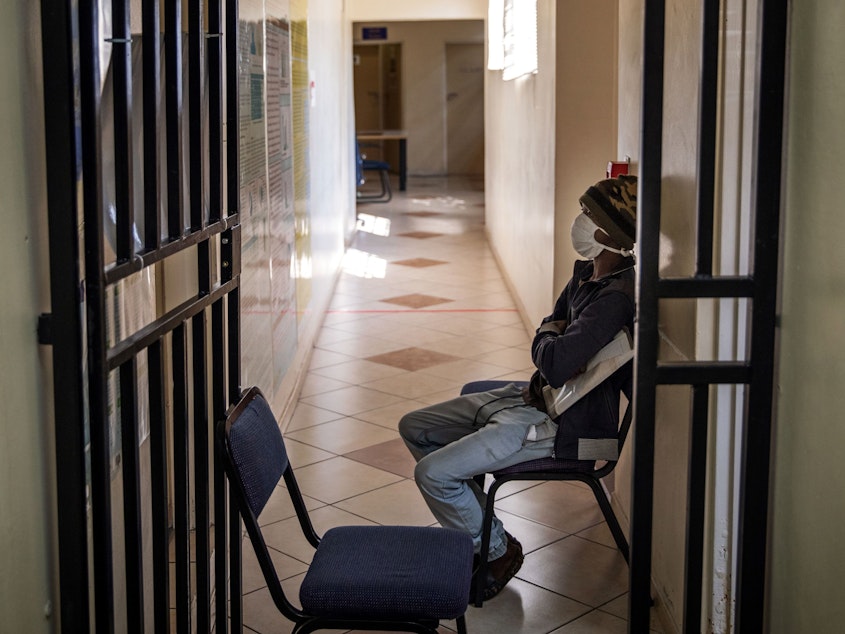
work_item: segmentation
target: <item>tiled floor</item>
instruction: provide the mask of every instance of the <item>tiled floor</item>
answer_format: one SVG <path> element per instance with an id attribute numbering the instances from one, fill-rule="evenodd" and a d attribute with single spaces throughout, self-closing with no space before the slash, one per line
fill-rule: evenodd
<path id="1" fill-rule="evenodd" d="M 435 523 L 413 483 L 413 461 L 398 436 L 397 421 L 407 411 L 454 396 L 466 381 L 491 378 L 524 379 L 530 376 L 529 338 L 487 244 L 483 230 L 483 195 L 480 182 L 411 178 L 408 193 L 396 192 L 392 203 L 358 205 L 360 227 L 317 343 L 298 404 L 285 435 L 291 459 L 318 533 L 338 524 L 400 524 L 429 525 Z M 523 544 L 527 558 L 520 572 L 498 597 L 467 613 L 468 630 L 474 634 L 573 634 L 626 632 L 627 566 L 616 548 L 589 489 L 576 483 L 509 484 L 500 491 L 499 514 L 506 526 Z M 291 506 L 280 489 L 260 517 L 286 590 L 294 599 L 310 558 L 310 549 L 299 533 Z M 290 632 L 290 625 L 275 610 L 249 547 L 245 543 L 245 629 L 263 634 Z M 440 629 L 444 633 L 455 631 L 455 622 L 444 622 Z"/>

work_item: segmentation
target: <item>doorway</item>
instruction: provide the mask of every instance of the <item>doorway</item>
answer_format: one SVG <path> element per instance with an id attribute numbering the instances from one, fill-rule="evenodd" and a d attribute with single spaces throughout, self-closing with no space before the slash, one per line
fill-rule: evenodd
<path id="1" fill-rule="evenodd" d="M 402 110 L 402 45 L 398 43 L 379 43 L 377 44 L 354 44 L 353 49 L 354 71 L 353 79 L 356 131 L 365 132 L 403 129 Z M 397 143 L 371 142 L 363 150 L 369 159 L 386 161 L 393 165 L 400 164 Z"/>
<path id="2" fill-rule="evenodd" d="M 462 175 L 481 176 L 484 172 L 484 45 L 476 43 L 446 43 L 446 99 L 447 139 L 447 170 L 450 175 Z"/>

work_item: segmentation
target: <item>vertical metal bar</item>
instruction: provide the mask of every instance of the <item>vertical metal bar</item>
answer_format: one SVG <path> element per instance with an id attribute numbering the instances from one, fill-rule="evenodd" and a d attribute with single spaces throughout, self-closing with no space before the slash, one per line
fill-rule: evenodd
<path id="1" fill-rule="evenodd" d="M 133 238 L 134 218 L 132 184 L 133 179 L 131 126 L 132 108 L 132 82 L 130 12 L 127 0 L 112 0 L 112 50 L 114 130 L 114 170 L 116 226 L 116 253 L 118 262 L 125 262 L 133 257 Z"/>
<path id="2" fill-rule="evenodd" d="M 239 106 L 238 61 L 239 13 L 239 5 L 238 0 L 226 0 L 226 128 L 229 141 L 226 147 L 226 188 L 228 215 L 237 213 L 239 206 L 240 189 L 239 158 L 239 144 L 235 142 L 236 132 L 239 128 L 238 114 Z"/>
<path id="3" fill-rule="evenodd" d="M 159 2 L 142 2 L 142 27 L 143 31 L 142 46 L 143 98 L 143 154 L 144 176 L 144 244 L 146 250 L 155 250 L 161 245 L 161 237 L 160 199 L 161 193 L 159 144 L 160 122 L 161 53 L 160 38 L 161 27 L 160 20 Z"/>
<path id="4" fill-rule="evenodd" d="M 110 449 L 107 409 L 107 392 L 108 370 L 106 358 L 105 307 L 101 171 L 100 114 L 100 79 L 98 29 L 98 3 L 92 0 L 79 0 L 80 93 L 86 296 L 86 314 L 88 346 L 88 379 L 91 479 L 91 508 L 93 547 L 95 624 L 97 632 L 112 632 L 114 628 L 113 563 L 111 522 Z"/>
<path id="5" fill-rule="evenodd" d="M 204 226 L 203 211 L 203 180 L 204 169 L 202 100 L 203 96 L 204 60 L 202 55 L 204 42 L 203 13 L 203 0 L 189 0 L 187 4 L 188 8 L 188 96 L 189 171 L 189 204 L 190 224 L 191 230 L 199 230 Z"/>
<path id="6" fill-rule="evenodd" d="M 226 532 L 227 520 L 227 509 L 226 486 L 224 469 L 218 451 L 213 452 L 213 486 L 215 554 L 215 629 L 218 634 L 228 634 L 228 612 L 227 591 L 228 565 Z M 226 377 L 226 339 L 224 318 L 224 300 L 220 299 L 211 306 L 212 352 L 212 393 L 212 434 L 218 421 L 223 420 L 227 406 Z"/>
<path id="7" fill-rule="evenodd" d="M 707 474 L 707 454 L 709 407 L 709 385 L 692 385 L 691 414 L 691 422 L 689 447 L 685 575 L 684 631 L 690 634 L 699 634 L 701 630 L 705 507 Z"/>
<path id="8" fill-rule="evenodd" d="M 232 632 L 239 633 L 243 628 L 243 589 L 242 576 L 242 525 L 234 494 L 229 486 L 229 539 L 230 577 L 229 581 L 230 589 L 230 622 Z"/>
<path id="9" fill-rule="evenodd" d="M 191 632 L 190 547 L 190 519 L 189 500 L 190 492 L 189 469 L 189 427 L 186 338 L 185 324 L 181 324 L 172 332 L 173 417 L 173 448 L 174 528 L 175 560 L 176 573 L 175 578 L 176 628 L 178 632 Z"/>
<path id="10" fill-rule="evenodd" d="M 222 134 L 223 111 L 222 92 L 223 64 L 221 43 L 223 28 L 222 0 L 208 0 L 208 38 L 206 42 L 206 54 L 208 62 L 208 98 L 209 110 L 208 114 L 209 136 L 209 222 L 216 222 L 223 216 L 222 185 L 222 149 L 223 145 Z"/>
<path id="11" fill-rule="evenodd" d="M 639 182 L 638 239 L 640 254 L 637 268 L 638 282 L 638 316 L 636 330 L 634 457 L 632 483 L 629 632 L 648 632 L 650 612 L 653 492 L 654 426 L 656 407 L 656 379 L 658 336 L 656 325 L 658 321 L 659 239 L 661 204 L 662 158 L 663 87 L 665 0 L 646 0 L 644 16 L 643 90 L 642 113 L 642 158 Z"/>
<path id="12" fill-rule="evenodd" d="M 58 530 L 59 614 L 62 631 L 90 631 L 88 550 L 86 502 L 85 430 L 82 324 L 80 307 L 77 188 L 77 148 L 75 94 L 73 1 L 42 0 L 41 6 L 48 211 L 49 217 L 50 281 L 52 334 L 53 398 L 55 417 L 56 485 Z"/>
<path id="13" fill-rule="evenodd" d="M 165 400 L 165 364 L 162 341 L 161 338 L 148 348 L 150 432 L 151 490 L 152 511 L 153 589 L 154 632 L 166 633 L 170 631 L 170 594 L 168 492 L 167 435 L 167 422 Z"/>
<path id="14" fill-rule="evenodd" d="M 137 373 L 137 356 L 120 366 L 120 409 L 123 480 L 124 533 L 126 588 L 127 632 L 140 634 L 144 632 L 144 591 L 141 516 L 140 475 L 140 460 L 138 442 Z"/>
<path id="15" fill-rule="evenodd" d="M 208 408 L 207 351 L 206 314 L 204 310 L 192 318 L 193 434 L 194 444 L 195 520 L 196 584 L 196 596 L 197 632 L 211 632 L 210 608 L 211 604 L 210 538 L 209 497 L 209 434 L 210 424 Z"/>
<path id="16" fill-rule="evenodd" d="M 749 387 L 742 450 L 740 490 L 736 632 L 760 632 L 766 630 L 765 609 L 765 583 L 767 566 L 769 479 L 774 389 L 775 334 L 779 261 L 786 53 L 789 4 L 787 0 L 762 0 L 760 6 L 760 62 L 757 79 L 757 123 L 754 165 L 754 265 L 755 292 L 751 307 L 751 329 L 750 354 L 754 369 Z"/>
<path id="17" fill-rule="evenodd" d="M 165 0 L 165 102 L 166 140 L 167 205 L 168 235 L 171 241 L 179 239 L 184 231 L 182 182 L 182 39 L 182 21 L 181 10 L 182 0 Z"/>
<path id="18" fill-rule="evenodd" d="M 702 11 L 702 54 L 700 76 L 698 159 L 697 164 L 698 178 L 696 274 L 710 276 L 713 271 L 714 202 L 715 196 L 716 162 L 717 118 L 720 11 L 720 0 L 704 0 Z"/>

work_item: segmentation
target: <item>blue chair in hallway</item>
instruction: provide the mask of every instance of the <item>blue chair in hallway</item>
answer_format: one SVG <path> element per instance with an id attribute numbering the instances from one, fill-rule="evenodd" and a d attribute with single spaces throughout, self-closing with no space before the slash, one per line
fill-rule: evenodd
<path id="1" fill-rule="evenodd" d="M 356 186 L 361 188 L 366 182 L 365 173 L 368 171 L 374 171 L 379 173 L 381 188 L 378 193 L 368 193 L 357 189 L 357 200 L 364 202 L 377 202 L 384 203 L 389 202 L 392 198 L 392 192 L 389 173 L 390 168 L 390 164 L 384 161 L 368 160 L 365 155 L 361 153 L 359 144 L 356 141 Z"/>
<path id="2" fill-rule="evenodd" d="M 589 485 L 597 501 L 618 548 L 627 563 L 629 559 L 629 545 L 600 480 L 613 471 L 618 461 L 603 462 L 597 467 L 594 461 L 564 460 L 546 458 L 521 463 L 492 473 L 493 481 L 486 493 L 486 503 L 483 522 L 481 552 L 486 553 L 489 548 L 496 493 L 501 486 L 508 482 L 516 480 L 527 481 L 579 481 Z M 484 392 L 513 383 L 521 387 L 527 386 L 528 382 L 486 380 L 468 383 L 463 386 L 461 394 Z M 632 416 L 631 394 L 632 390 L 630 385 L 622 390 L 629 402 L 619 424 L 618 445 L 620 455 L 631 424 Z M 480 608 L 483 604 L 483 581 L 486 577 L 486 558 L 481 557 L 477 574 L 478 587 L 474 588 L 474 605 Z M 474 480 L 483 488 L 486 474 L 478 474 Z"/>
<path id="3" fill-rule="evenodd" d="M 472 538 L 465 533 L 445 528 L 406 526 L 344 526 L 330 529 L 320 538 L 314 530 L 294 475 L 276 419 L 259 389 L 254 387 L 246 391 L 217 426 L 216 442 L 237 506 L 245 525 L 273 601 L 283 616 L 295 623 L 292 634 L 301 634 L 327 629 L 401 631 L 425 634 L 436 634 L 440 619 L 457 619 L 458 632 L 466 634 L 465 613 L 469 600 L 473 552 Z M 312 561 L 300 587 L 299 597 L 301 608 L 294 606 L 285 595 L 258 522 L 262 510 L 282 478 L 292 501 L 303 534 L 315 550 Z"/>

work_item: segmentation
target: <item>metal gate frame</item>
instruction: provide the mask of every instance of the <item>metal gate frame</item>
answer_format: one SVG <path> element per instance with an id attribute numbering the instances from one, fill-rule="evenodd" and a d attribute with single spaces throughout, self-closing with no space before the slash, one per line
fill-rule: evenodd
<path id="1" fill-rule="evenodd" d="M 147 627 L 157 632 L 170 632 L 170 610 L 175 607 L 177 631 L 227 632 L 227 532 L 239 537 L 239 519 L 228 503 L 223 472 L 215 460 L 209 464 L 214 424 L 240 393 L 239 306 L 240 261 L 238 133 L 224 146 L 223 129 L 238 131 L 237 40 L 238 0 L 188 0 L 186 16 L 180 0 L 145 0 L 142 5 L 143 111 L 132 112 L 132 74 L 129 0 L 112 1 L 113 49 L 116 263 L 104 264 L 103 196 L 98 19 L 101 4 L 93 0 L 41 0 L 51 289 L 51 312 L 39 319 L 39 341 L 52 346 L 56 453 L 60 620 L 62 632 L 113 632 L 120 623 L 129 632 L 145 632 L 145 588 L 152 588 L 153 622 Z M 111 346 L 106 339 L 106 291 L 118 282 L 191 248 L 196 252 L 197 294 Z M 112 371 L 118 375 L 123 508 L 112 509 L 107 381 Z M 143 398 L 149 408 L 151 473 L 141 473 L 138 443 L 138 406 Z M 115 614 L 115 575 L 126 578 L 126 614 Z M 137 394 L 138 354 L 147 352 L 148 394 Z M 151 563 L 142 552 L 142 518 L 153 523 Z M 170 605 L 169 545 L 175 543 L 175 606 Z M 113 535 L 122 530 L 124 568 L 116 571 Z M 142 117 L 144 131 L 141 147 L 132 147 L 132 118 Z M 149 477 L 152 508 L 143 507 L 140 493 L 143 476 Z M 136 213 L 144 216 L 142 248 L 133 244 Z M 133 182 L 132 160 L 144 163 L 144 183 Z M 133 187 L 144 187 L 143 209 L 134 209 Z M 183 96 L 183 36 L 187 36 L 187 80 Z M 188 111 L 187 144 L 182 141 L 181 120 Z M 192 562 L 190 536 L 196 536 L 196 563 Z M 166 148 L 160 148 L 159 128 L 166 130 Z M 183 173 L 182 153 L 188 153 L 188 174 Z M 166 222 L 159 218 L 161 201 L 165 202 Z M 167 178 L 158 178 L 164 162 Z M 162 17 L 165 37 L 160 46 Z M 166 83 L 160 90 L 162 67 Z M 191 615 L 195 596 L 196 620 Z"/>
<path id="2" fill-rule="evenodd" d="M 684 631 L 691 634 L 701 632 L 705 494 L 710 385 L 718 384 L 743 384 L 747 385 L 741 456 L 738 560 L 735 632 L 764 632 L 768 529 L 769 476 L 774 390 L 776 312 L 779 283 L 779 258 L 788 0 L 760 0 L 758 17 L 760 45 L 756 83 L 756 109 L 753 168 L 753 262 L 750 276 L 714 276 L 712 266 L 716 155 L 719 22 L 720 0 L 703 0 L 701 77 L 700 82 L 696 271 L 692 278 L 660 279 L 658 266 L 661 201 L 664 75 L 665 0 L 645 0 L 643 82 L 639 233 L 637 350 L 635 364 L 635 411 L 631 526 L 629 632 L 648 632 L 650 610 L 656 395 L 657 385 L 691 385 L 692 400 L 690 434 L 685 574 Z M 750 298 L 748 321 L 751 334 L 745 362 L 707 362 L 671 363 L 658 361 L 658 301 L 663 298 Z"/>

